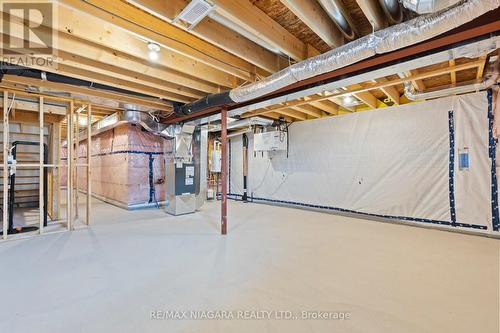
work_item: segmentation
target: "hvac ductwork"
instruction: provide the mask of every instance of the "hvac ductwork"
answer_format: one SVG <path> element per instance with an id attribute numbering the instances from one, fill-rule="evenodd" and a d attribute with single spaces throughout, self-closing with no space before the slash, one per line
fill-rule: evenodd
<path id="1" fill-rule="evenodd" d="M 363 37 L 325 53 L 290 66 L 260 81 L 236 88 L 228 92 L 211 96 L 190 104 L 175 108 L 176 114 L 188 114 L 200 111 L 210 107 L 214 107 L 249 101 L 271 93 L 300 81 L 304 80 L 350 65 L 378 54 L 387 53 L 399 49 L 430 39 L 462 25 L 500 6 L 499 0 L 469 0 L 461 5 L 442 12 L 421 16 Z"/>
<path id="2" fill-rule="evenodd" d="M 488 89 L 497 83 L 499 77 L 499 73 L 494 73 L 490 78 L 477 83 L 470 84 L 457 86 L 453 86 L 448 88 L 431 91 L 423 92 L 418 91 L 409 83 L 405 83 L 405 94 L 408 99 L 414 101 L 418 100 L 422 100 L 445 97 L 447 96 L 467 93 L 477 91 Z"/>
<path id="3" fill-rule="evenodd" d="M 450 7 L 458 3 L 463 0 L 401 0 L 404 7 L 413 11 L 419 14 L 425 14 L 437 12 Z M 386 0 L 380 0 L 381 2 Z"/>
<path id="4" fill-rule="evenodd" d="M 167 125 L 159 123 L 154 120 L 152 116 L 145 112 L 133 111 L 128 110 L 126 111 L 118 111 L 98 121 L 91 126 L 91 131 L 93 136 L 111 129 L 123 124 L 134 124 L 142 127 L 147 131 L 159 136 L 169 139 L 171 139 L 181 132 L 181 125 Z M 86 128 L 80 136 L 82 140 L 86 138 Z"/>
<path id="5" fill-rule="evenodd" d="M 342 2 L 338 0 L 319 0 L 319 2 L 323 8 L 327 13 L 340 30 L 345 37 L 350 40 L 354 39 L 358 33 L 355 30 L 352 20 Z"/>
<path id="6" fill-rule="evenodd" d="M 402 21 L 403 17 L 403 13 L 402 9 L 398 0 L 379 0 L 379 2 L 384 12 L 390 23 L 395 24 L 399 23 Z"/>

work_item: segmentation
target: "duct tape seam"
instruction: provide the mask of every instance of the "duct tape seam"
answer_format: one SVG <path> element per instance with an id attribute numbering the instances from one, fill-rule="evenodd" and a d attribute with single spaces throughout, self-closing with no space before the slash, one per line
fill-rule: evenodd
<path id="1" fill-rule="evenodd" d="M 450 146 L 449 155 L 449 199 L 450 211 L 451 225 L 454 226 L 456 225 L 456 211 L 455 204 L 454 177 L 455 171 L 454 173 L 455 161 L 455 140 L 454 117 L 454 111 L 452 110 L 448 112 L 449 132 L 449 142 Z"/>
<path id="2" fill-rule="evenodd" d="M 498 202 L 498 187 L 496 169 L 496 146 L 497 142 L 493 135 L 493 131 L 494 119 L 492 97 L 493 92 L 492 89 L 488 89 L 487 93 L 488 105 L 489 134 L 489 156 L 491 160 L 491 197 L 492 219 L 493 231 L 499 231 L 500 226 L 500 222 Z"/>

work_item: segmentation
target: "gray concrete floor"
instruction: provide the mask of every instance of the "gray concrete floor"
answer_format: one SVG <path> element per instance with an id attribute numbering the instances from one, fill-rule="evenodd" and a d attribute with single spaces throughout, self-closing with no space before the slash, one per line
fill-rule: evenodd
<path id="1" fill-rule="evenodd" d="M 500 241 L 481 237 L 370 221 L 286 208 L 230 202 L 228 236 L 218 236 L 218 203 L 209 203 L 198 213 L 174 218 L 159 210 L 126 211 L 96 200 L 93 228 L 0 243 L 0 332 L 66 333 L 89 332 L 362 332 L 378 333 L 466 332 L 499 333 L 499 277 Z M 234 316 L 244 310 L 292 311 L 294 315 L 303 311 L 350 312 L 349 320 L 166 320 L 150 320 L 150 312 L 156 310 L 233 311 Z"/>

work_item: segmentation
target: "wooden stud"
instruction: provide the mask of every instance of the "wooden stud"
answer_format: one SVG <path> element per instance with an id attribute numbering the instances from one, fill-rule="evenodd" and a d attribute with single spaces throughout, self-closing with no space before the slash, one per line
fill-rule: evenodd
<path id="1" fill-rule="evenodd" d="M 86 225 L 89 226 L 91 222 L 91 215 L 90 217 L 91 211 L 91 172 L 92 174 L 91 165 L 91 152 L 92 148 L 91 144 L 92 130 L 91 132 L 92 122 L 92 106 L 89 104 L 87 107 L 87 191 L 86 214 Z"/>
<path id="2" fill-rule="evenodd" d="M 40 97 L 39 100 L 39 159 L 40 157 L 39 166 L 39 234 L 42 234 L 44 230 L 45 209 L 44 180 L 44 174 L 45 168 L 44 163 L 44 97 Z"/>
<path id="3" fill-rule="evenodd" d="M 75 141 L 74 164 L 73 168 L 74 178 L 74 197 L 75 221 L 79 221 L 79 187 L 78 189 L 79 183 L 78 177 L 79 169 L 78 171 L 79 165 L 79 150 L 80 142 L 79 138 L 80 126 L 80 113 L 82 109 L 81 107 L 75 114 L 75 122 L 74 126 L 75 130 Z"/>
<path id="4" fill-rule="evenodd" d="M 9 142 L 9 124 L 8 113 L 7 111 L 9 106 L 8 101 L 8 92 L 4 90 L 3 95 L 3 127 L 4 125 L 3 132 L 3 239 L 6 240 L 8 236 L 8 196 L 9 172 L 8 168 Z"/>
<path id="5" fill-rule="evenodd" d="M 67 115 L 67 139 L 66 137 L 67 145 L 67 224 L 68 230 L 73 230 L 73 219 L 72 212 L 73 214 L 72 205 L 73 202 L 72 197 L 72 168 L 73 160 L 72 162 L 73 154 L 73 120 L 74 102 L 70 102 L 69 109 Z"/>
<path id="6" fill-rule="evenodd" d="M 483 76 L 486 63 L 487 57 L 488 56 L 482 56 L 479 58 L 482 63 L 478 66 L 477 70 L 476 79 L 481 80 Z"/>
<path id="7" fill-rule="evenodd" d="M 51 137 L 51 163 L 59 166 L 52 169 L 52 200 L 51 204 L 52 208 L 52 219 L 56 220 L 60 219 L 60 165 L 61 161 L 60 156 L 61 126 L 60 121 L 52 124 Z"/>
<path id="8" fill-rule="evenodd" d="M 456 83 L 456 73 L 455 71 L 451 71 L 450 74 L 451 78 L 451 82 L 454 86 Z M 455 66 L 455 60 L 453 59 L 451 60 L 449 60 L 449 66 L 451 67 Z"/>

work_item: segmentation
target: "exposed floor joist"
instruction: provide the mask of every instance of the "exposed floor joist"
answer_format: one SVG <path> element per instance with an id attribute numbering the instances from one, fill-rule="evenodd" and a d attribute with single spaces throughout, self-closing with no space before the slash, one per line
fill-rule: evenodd
<path id="1" fill-rule="evenodd" d="M 216 6 L 216 12 L 237 24 L 269 44 L 277 48 L 290 57 L 295 60 L 304 60 L 307 56 L 307 48 L 306 44 L 294 36 L 258 8 L 247 1 L 221 0 L 213 0 Z"/>
<path id="2" fill-rule="evenodd" d="M 189 31 L 195 35 L 261 68 L 271 73 L 275 72 L 281 69 L 279 56 L 259 45 L 249 40 L 238 33 L 209 18 L 205 18 Z M 189 2 L 185 0 L 171 0 L 167 1 L 147 0 L 130 0 L 127 1 L 137 6 L 150 13 L 170 22 L 180 13 Z"/>
<path id="3" fill-rule="evenodd" d="M 328 45 L 333 48 L 343 44 L 343 36 L 337 27 L 323 9 L 320 4 L 316 1 L 290 0 L 279 0 L 288 8 L 317 35 Z"/>
<path id="4" fill-rule="evenodd" d="M 215 46 L 208 42 L 199 38 L 140 9 L 130 4 L 121 1 L 87 0 L 85 2 L 77 0 L 62 0 L 63 3 L 73 8 L 106 21 L 123 29 L 142 37 L 145 40 L 153 41 L 174 52 L 203 63 L 207 65 L 247 81 L 253 81 L 255 72 L 255 66 L 236 56 Z"/>

